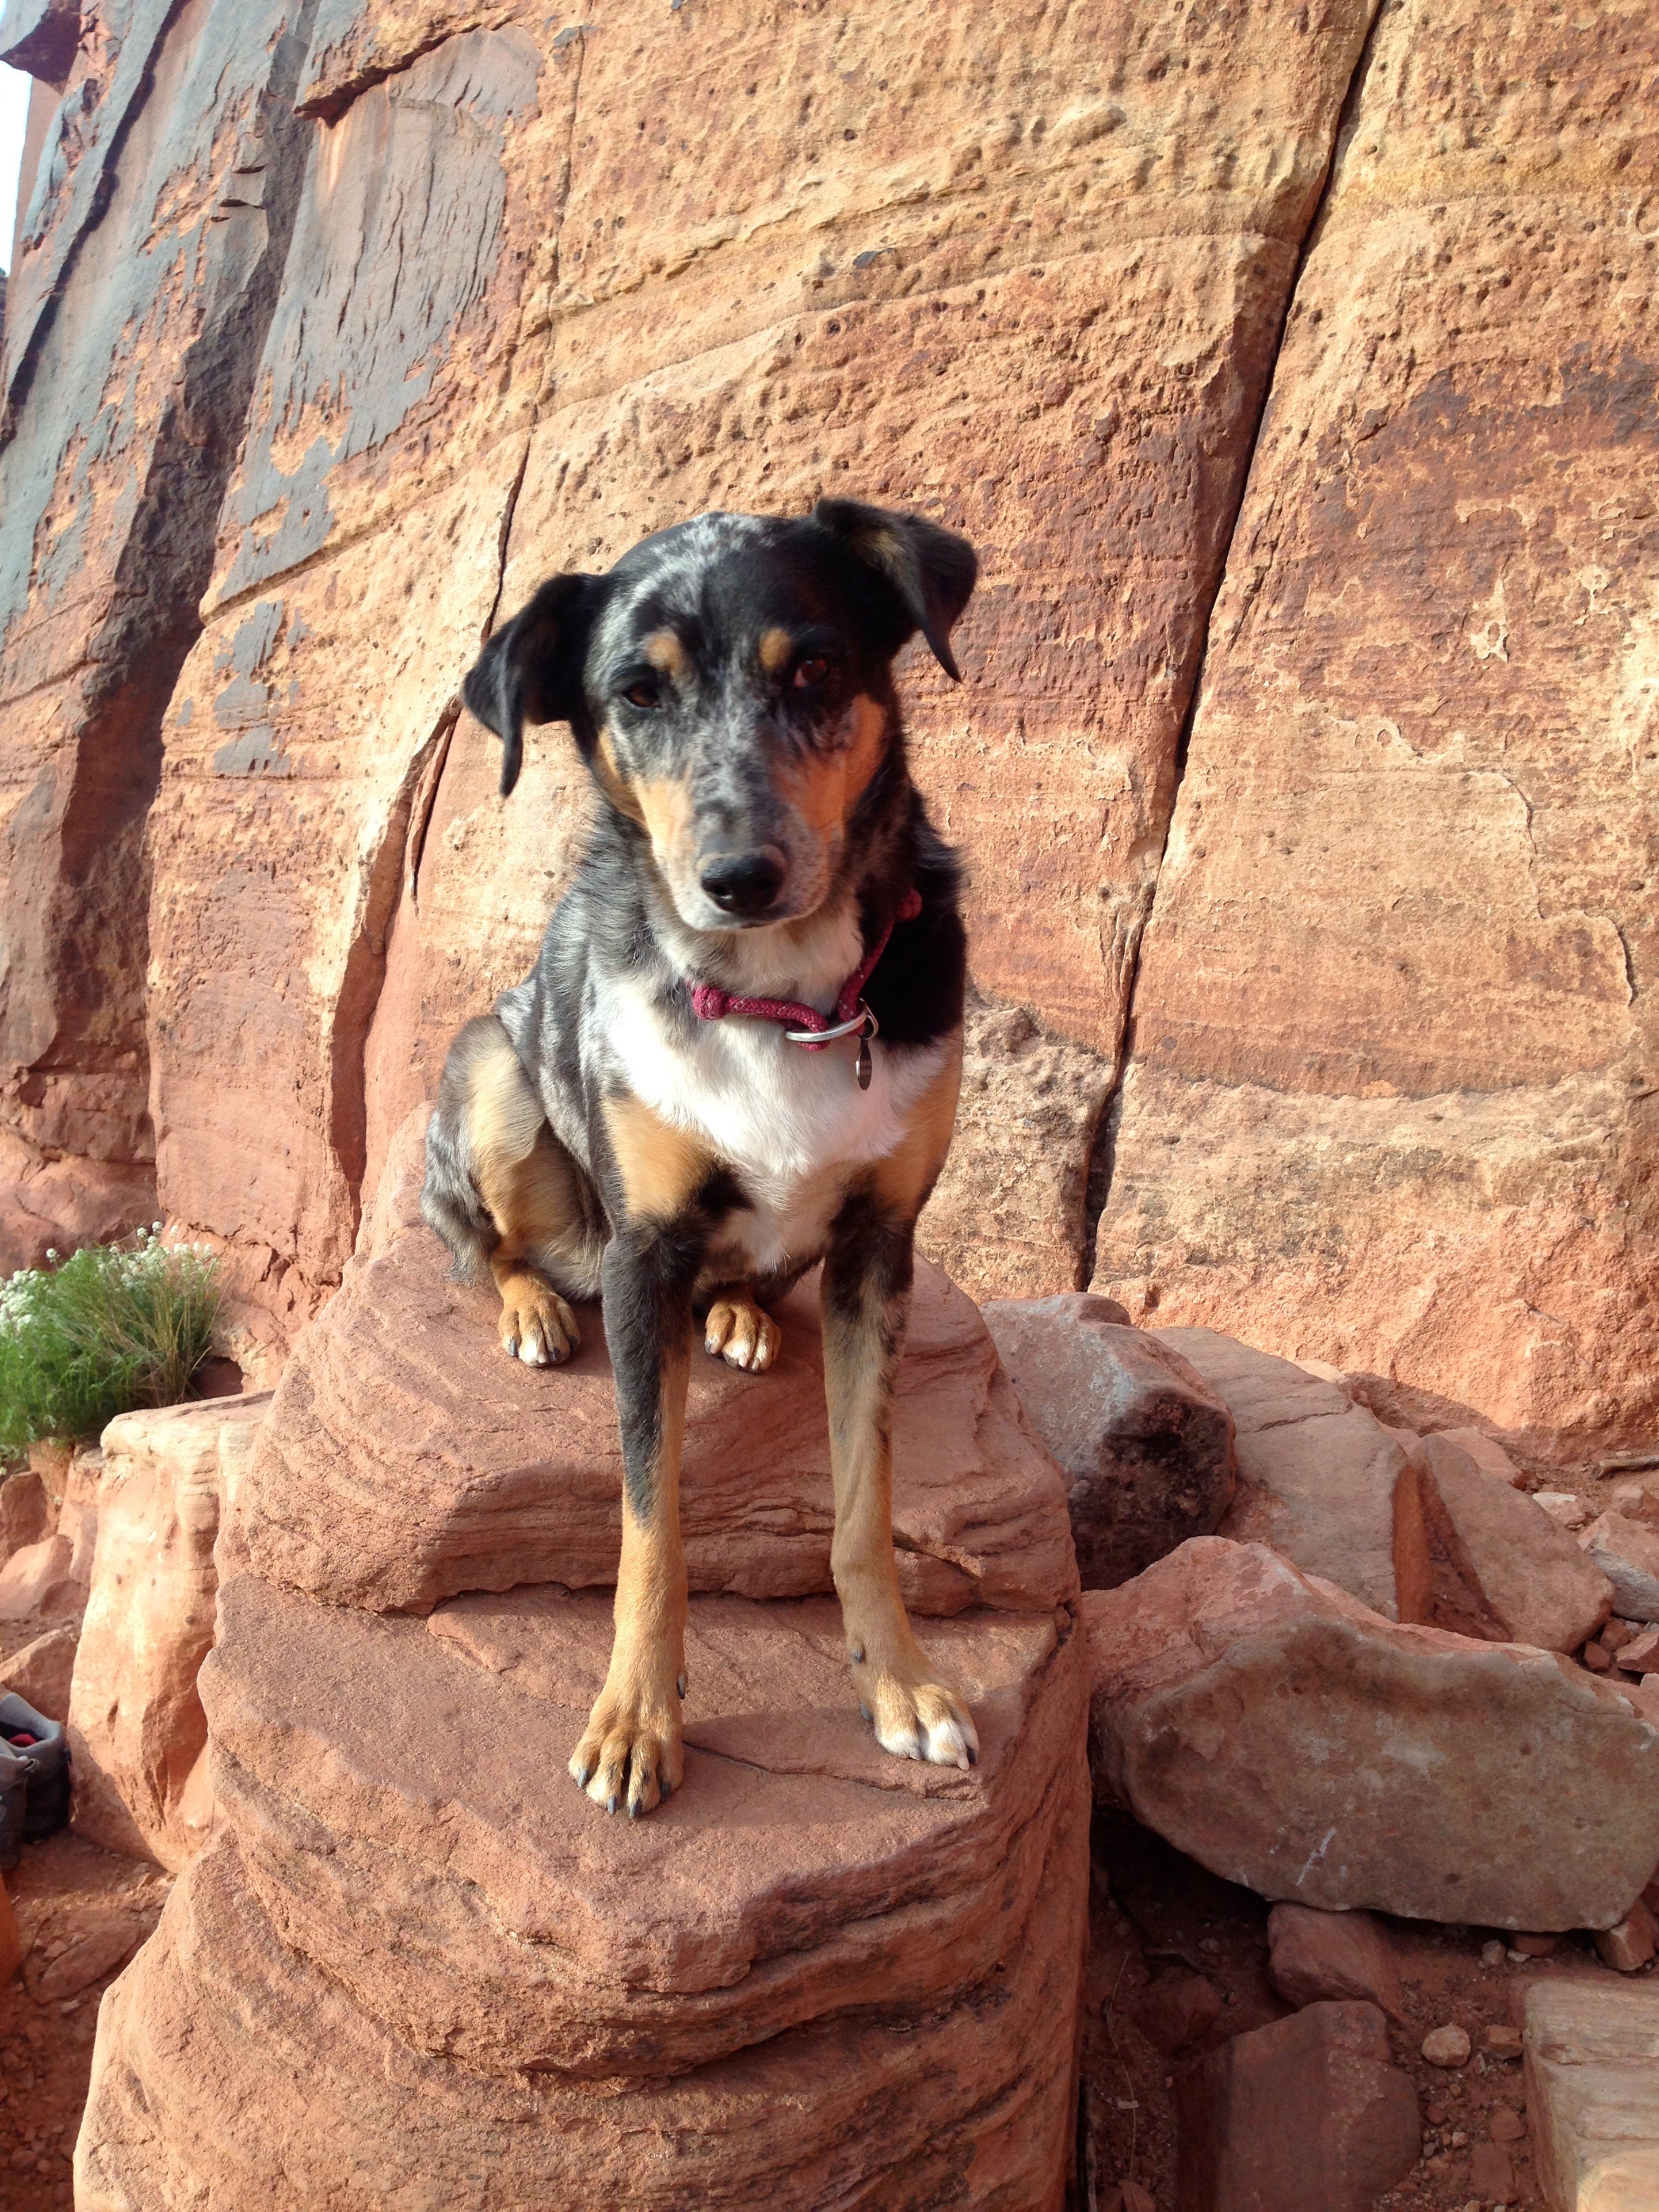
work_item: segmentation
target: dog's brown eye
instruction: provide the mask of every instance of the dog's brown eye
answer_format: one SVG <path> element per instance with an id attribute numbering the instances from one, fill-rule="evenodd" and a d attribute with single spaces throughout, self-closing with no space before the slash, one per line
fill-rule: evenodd
<path id="1" fill-rule="evenodd" d="M 660 703 L 660 696 L 656 687 L 647 683 L 639 683 L 628 687 L 623 695 L 627 702 L 640 709 L 653 709 Z"/>
<path id="2" fill-rule="evenodd" d="M 830 674 L 830 664 L 826 659 L 820 657 L 809 657 L 797 664 L 793 680 L 794 688 L 800 690 L 812 690 L 822 684 Z"/>

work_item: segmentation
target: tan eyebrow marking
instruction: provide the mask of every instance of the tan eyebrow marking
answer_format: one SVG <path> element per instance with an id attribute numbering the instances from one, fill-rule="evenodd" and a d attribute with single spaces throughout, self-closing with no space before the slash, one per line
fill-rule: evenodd
<path id="1" fill-rule="evenodd" d="M 672 629 L 662 629 L 650 635 L 644 640 L 642 648 L 644 658 L 653 667 L 680 683 L 686 683 L 692 672 L 691 659 L 681 639 Z"/>
<path id="2" fill-rule="evenodd" d="M 758 656 L 762 668 L 771 675 L 780 673 L 793 655 L 794 641 L 787 630 L 774 627 L 763 633 L 758 641 Z"/>

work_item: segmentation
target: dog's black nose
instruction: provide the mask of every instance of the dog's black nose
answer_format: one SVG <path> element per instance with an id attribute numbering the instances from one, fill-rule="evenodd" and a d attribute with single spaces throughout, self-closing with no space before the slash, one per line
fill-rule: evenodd
<path id="1" fill-rule="evenodd" d="M 699 872 L 702 888 L 713 902 L 729 914 L 747 917 L 758 915 L 773 904 L 784 881 L 787 868 L 782 854 L 775 846 L 766 846 L 753 851 L 705 856 Z"/>

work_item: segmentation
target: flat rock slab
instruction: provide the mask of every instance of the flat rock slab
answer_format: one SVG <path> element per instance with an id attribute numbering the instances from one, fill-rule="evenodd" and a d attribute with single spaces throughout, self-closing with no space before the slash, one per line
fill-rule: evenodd
<path id="1" fill-rule="evenodd" d="M 391 1163 L 366 1243 L 336 1297 L 297 1346 L 230 1515 L 225 1561 L 337 1604 L 420 1611 L 459 1591 L 552 1581 L 574 1588 L 613 1584 L 620 1539 L 622 1468 L 611 1370 L 597 1309 L 581 1310 L 582 1350 L 562 1369 L 527 1369 L 499 1351 L 495 1294 L 453 1283 L 444 1249 L 417 1217 L 422 1149 L 417 1122 Z M 1043 1612 L 1078 1587 L 1062 1481 L 1049 1456 L 1027 1428 L 976 1308 L 937 1270 L 921 1262 L 895 1405 L 895 1545 L 907 1603 L 920 1613 L 945 1616 L 972 1605 Z M 773 1599 L 830 1592 L 833 1509 L 816 1278 L 778 1306 L 783 1351 L 773 1370 L 750 1376 L 695 1351 L 687 1419 L 682 1513 L 691 1589 Z"/>
<path id="2" fill-rule="evenodd" d="M 1029 1419 L 1062 1469 L 1080 1578 L 1085 1588 L 1110 1588 L 1126 1581 L 1192 1536 L 1212 1533 L 1235 1495 L 1236 1466 L 1232 1420 L 1225 1405 L 1172 1346 L 1158 1335 L 1127 1326 L 1124 1310 L 1110 1300 L 1073 1292 L 1045 1299 L 995 1302 L 984 1306 L 984 1319 Z"/>
<path id="3" fill-rule="evenodd" d="M 1548 2212 L 1648 2212 L 1659 2200 L 1659 1988 L 1653 1984 L 1615 1986 L 1605 1976 L 1592 1981 L 1539 1981 L 1526 1995 L 1524 2026 L 1525 2079 L 1536 2175 Z"/>
<path id="4" fill-rule="evenodd" d="M 1177 1352 L 1228 1407 L 1235 1423 L 1239 1486 L 1220 1533 L 1241 1542 L 1266 1543 L 1304 1571 L 1328 1578 L 1390 1620 L 1401 1617 L 1395 1557 L 1395 1491 L 1407 1465 L 1407 1451 L 1367 1408 L 1353 1404 L 1344 1389 L 1301 1367 L 1207 1328 L 1178 1328 L 1157 1331 L 1157 1341 Z"/>
<path id="5" fill-rule="evenodd" d="M 1391 1623 L 1259 1546 L 1196 1539 L 1120 1590 L 1083 1595 L 1091 1672 L 1091 1753 L 1097 1797 L 1118 1804 L 1212 1871 L 1269 1897 L 1330 1909 L 1371 1908 L 1413 1917 L 1533 1930 L 1606 1928 L 1620 1920 L 1652 1873 L 1659 1831 L 1659 1729 L 1624 1695 L 1551 1653 Z"/>
<path id="6" fill-rule="evenodd" d="M 978 1613 L 925 1629 L 924 1642 L 964 1686 L 981 1733 L 981 1760 L 969 1775 L 893 1759 L 877 1747 L 848 1683 L 838 1609 L 832 1602 L 694 1599 L 689 1639 L 686 1778 L 668 1804 L 638 1823 L 602 1814 L 565 1771 L 604 1674 L 611 1632 L 607 1598 L 542 1589 L 453 1601 L 423 1622 L 326 1607 L 240 1577 L 222 1591 L 221 1639 L 201 1678 L 213 1737 L 215 1792 L 275 1929 L 409 2044 L 494 2073 L 528 2067 L 612 2081 L 684 2071 L 807 2021 L 872 2004 L 906 2014 L 953 2001 L 994 1974 L 1032 1910 L 1060 1812 L 1085 1787 L 1084 1652 L 1069 1610 L 1032 1618 Z"/>

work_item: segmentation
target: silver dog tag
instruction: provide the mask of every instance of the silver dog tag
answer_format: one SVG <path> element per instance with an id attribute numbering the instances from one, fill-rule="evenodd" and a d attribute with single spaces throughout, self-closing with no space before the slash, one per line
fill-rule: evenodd
<path id="1" fill-rule="evenodd" d="M 859 1038 L 855 1065 L 855 1077 L 860 1091 L 867 1091 L 872 1079 L 873 1062 L 867 1032 L 861 1032 Z"/>

